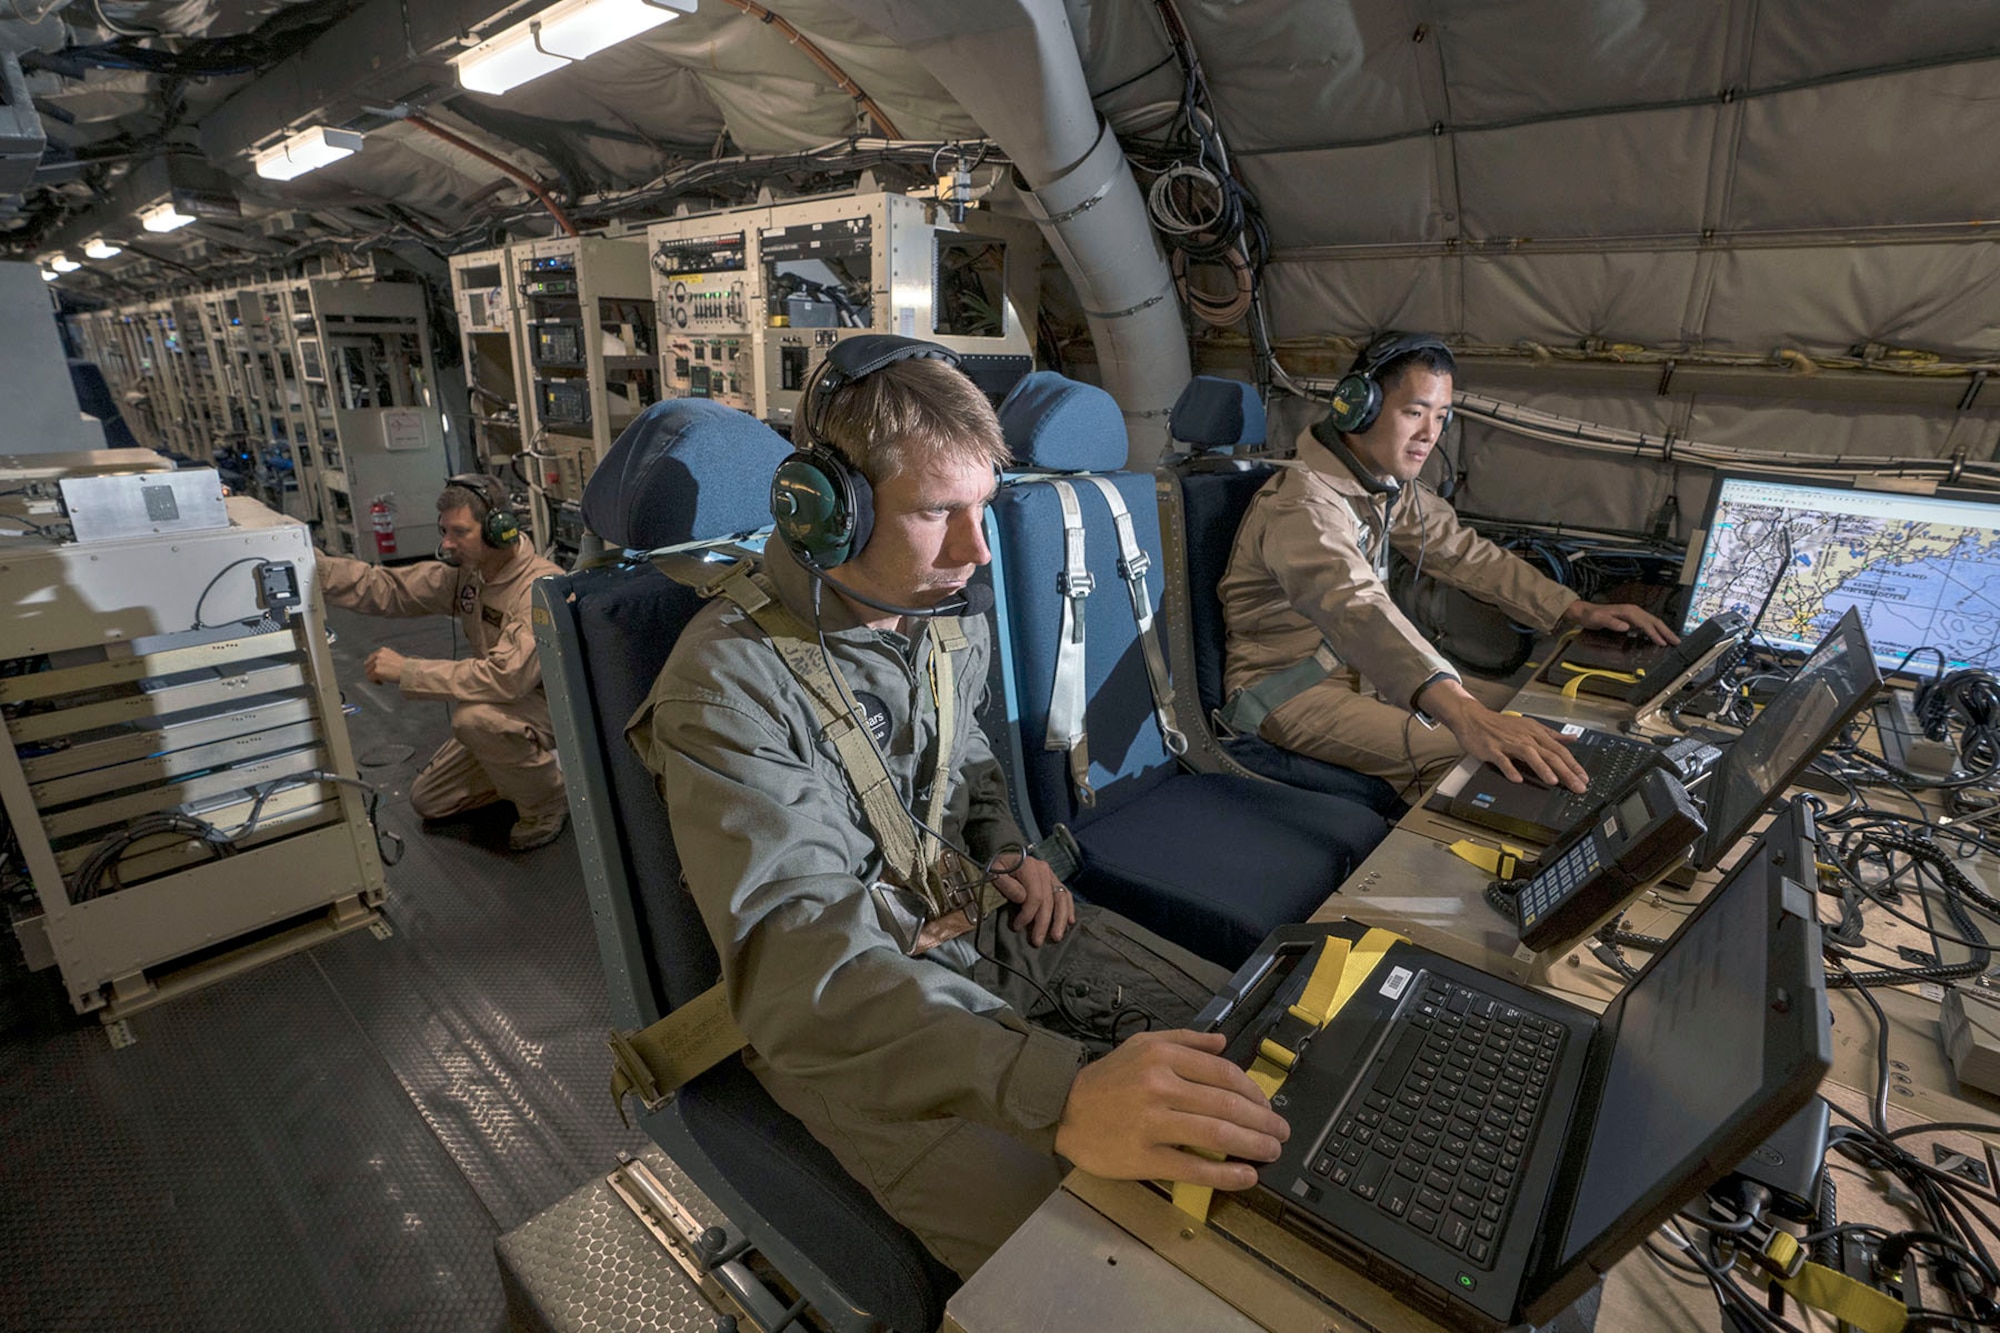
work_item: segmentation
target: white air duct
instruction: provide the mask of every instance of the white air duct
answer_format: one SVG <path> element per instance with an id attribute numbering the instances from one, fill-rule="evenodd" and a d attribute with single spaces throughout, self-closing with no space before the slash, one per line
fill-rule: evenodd
<path id="1" fill-rule="evenodd" d="M 1091 102 L 1076 44 L 1061 0 L 837 0 L 839 7 L 867 23 L 917 58 L 1011 159 L 1034 193 L 1028 199 L 1046 237 L 1078 291 L 1098 352 L 1101 377 L 1126 414 L 1132 467 L 1150 467 L 1166 443 L 1166 415 L 1191 376 L 1189 350 L 1170 270 L 1116 137 L 1101 123 Z"/>

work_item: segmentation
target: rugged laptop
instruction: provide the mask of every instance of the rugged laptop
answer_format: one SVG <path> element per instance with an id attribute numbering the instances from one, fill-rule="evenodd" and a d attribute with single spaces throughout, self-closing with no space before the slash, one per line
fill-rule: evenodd
<path id="1" fill-rule="evenodd" d="M 1230 1033 L 1230 1053 L 1247 1067 L 1269 1040 L 1288 1040 L 1297 1056 L 1272 1102 L 1293 1127 L 1284 1152 L 1243 1199 L 1431 1316 L 1460 1329 L 1490 1331 L 1559 1314 L 1664 1220 L 1737 1164 L 1808 1102 L 1831 1063 L 1830 1031 L 1816 910 L 1811 812 L 1795 800 L 1601 1017 L 1395 939 L 1369 966 L 1360 950 L 1348 961 L 1367 975 L 1322 1028 L 1301 1039 L 1296 1005 L 1329 936 L 1363 941 L 1360 923 L 1281 927 L 1196 1019 L 1196 1028 Z"/>

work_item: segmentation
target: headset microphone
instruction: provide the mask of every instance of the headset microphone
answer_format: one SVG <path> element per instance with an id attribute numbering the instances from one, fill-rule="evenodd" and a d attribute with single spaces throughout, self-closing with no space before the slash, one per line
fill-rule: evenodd
<path id="1" fill-rule="evenodd" d="M 983 584 L 969 584 L 955 597 L 933 607 L 917 607 L 890 603 L 860 592 L 833 575 L 830 571 L 806 554 L 794 551 L 794 555 L 813 578 L 829 585 L 848 598 L 878 610 L 901 616 L 923 618 L 951 615 L 980 616 L 991 610 L 994 604 L 994 595 L 990 587 Z"/>

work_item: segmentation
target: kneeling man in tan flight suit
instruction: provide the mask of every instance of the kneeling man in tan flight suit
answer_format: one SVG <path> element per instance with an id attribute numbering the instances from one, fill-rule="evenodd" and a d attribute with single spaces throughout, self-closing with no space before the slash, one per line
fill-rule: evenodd
<path id="1" fill-rule="evenodd" d="M 322 553 L 317 560 L 321 590 L 330 605 L 382 616 L 456 615 L 469 647 L 469 656 L 456 660 L 410 658 L 389 647 L 377 647 L 363 662 L 370 682 L 398 685 L 407 699 L 451 701 L 452 738 L 444 743 L 411 784 L 411 805 L 424 820 L 443 819 L 505 799 L 513 802 L 518 817 L 509 834 L 509 849 L 520 851 L 543 846 L 559 836 L 567 819 L 566 797 L 531 624 L 531 584 L 561 569 L 535 553 L 522 537 L 497 480 L 478 473 L 453 477 L 438 499 L 439 559 L 393 570 Z"/>
<path id="2" fill-rule="evenodd" d="M 1588 777 L 1554 731 L 1533 720 L 1494 711 L 1511 691 L 1466 681 L 1394 604 L 1385 583 L 1391 546 L 1441 581 L 1497 607 L 1522 624 L 1546 632 L 1559 624 L 1640 633 L 1663 645 L 1677 638 L 1656 616 L 1632 604 L 1591 604 L 1459 523 L 1450 505 L 1416 481 L 1451 414 L 1455 361 L 1441 340 L 1427 335 L 1387 334 L 1370 343 L 1336 389 L 1333 411 L 1299 436 L 1296 467 L 1284 468 L 1256 495 L 1243 521 L 1219 592 L 1227 621 L 1224 723 L 1294 751 L 1413 787 L 1435 779 L 1467 753 L 1492 764 L 1513 780 L 1532 777 L 1582 791 Z"/>

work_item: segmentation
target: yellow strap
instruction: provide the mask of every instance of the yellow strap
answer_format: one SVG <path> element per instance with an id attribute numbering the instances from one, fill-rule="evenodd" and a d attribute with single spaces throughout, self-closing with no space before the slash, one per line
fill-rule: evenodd
<path id="1" fill-rule="evenodd" d="M 1304 992 L 1289 1011 L 1318 1030 L 1325 1027 L 1361 988 L 1391 946 L 1408 940 L 1386 929 L 1370 927 L 1357 944 L 1333 935 L 1327 936 Z M 1297 1056 L 1268 1037 L 1261 1042 L 1258 1054 L 1246 1072 L 1268 1099 L 1277 1094 Z M 1198 1221 L 1205 1222 L 1214 1188 L 1185 1182 L 1174 1182 L 1172 1195 L 1175 1206 Z M 1211 1160 L 1222 1160 L 1222 1154 L 1196 1149 L 1186 1149 Z"/>
<path id="2" fill-rule="evenodd" d="M 1496 849 L 1469 839 L 1459 839 L 1448 847 L 1453 854 L 1497 878 L 1510 880 L 1520 877 L 1523 863 L 1530 859 L 1524 849 L 1503 843 Z"/>
<path id="3" fill-rule="evenodd" d="M 1909 1310 L 1891 1295 L 1838 1271 L 1814 1262 L 1805 1262 L 1790 1278 L 1779 1278 L 1767 1272 L 1759 1274 L 1768 1282 L 1773 1282 L 1799 1302 L 1832 1315 L 1866 1333 L 1901 1333 L 1907 1322 Z M 1775 1231 L 1765 1248 L 1765 1255 L 1780 1268 L 1790 1267 L 1800 1250 L 1798 1240 L 1787 1232 Z"/>
<path id="4" fill-rule="evenodd" d="M 1643 673 L 1628 672 L 1599 668 L 1582 668 L 1568 667 L 1565 663 L 1565 669 L 1576 673 L 1564 685 L 1561 691 L 1561 697 L 1570 700 L 1577 699 L 1581 682 L 1592 677 L 1602 677 L 1626 684 L 1637 684 Z"/>

